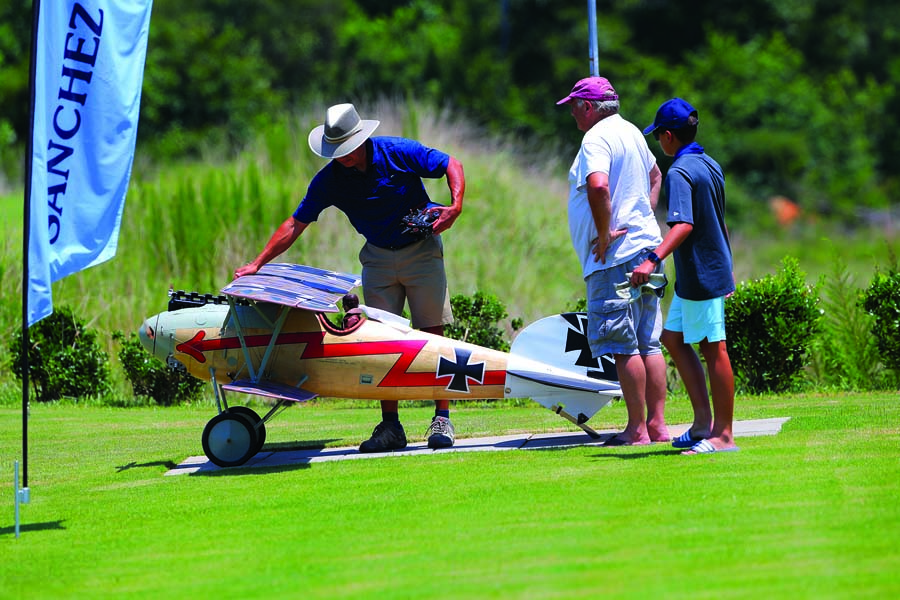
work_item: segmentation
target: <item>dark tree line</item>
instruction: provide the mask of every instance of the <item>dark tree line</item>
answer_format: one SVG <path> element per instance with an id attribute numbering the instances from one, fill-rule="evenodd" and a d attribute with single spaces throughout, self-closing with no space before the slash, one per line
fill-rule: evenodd
<path id="1" fill-rule="evenodd" d="M 358 101 L 382 95 L 422 100 L 449 107 L 491 131 L 542 142 L 575 146 L 579 138 L 567 110 L 554 106 L 577 79 L 588 74 L 587 3 L 552 0 L 290 0 L 154 0 L 138 141 L 164 159 L 202 152 L 207 145 L 238 144 L 279 115 L 307 104 Z M 597 0 L 599 67 L 621 94 L 623 115 L 641 125 L 652 117 L 659 102 L 675 95 L 685 96 L 701 110 L 701 141 L 712 150 L 747 200 L 786 194 L 816 209 L 851 217 L 860 206 L 874 209 L 897 203 L 900 182 L 890 161 L 900 151 L 897 82 L 900 76 L 900 5 L 884 0 L 787 2 L 783 0 Z M 30 2 L 0 0 L 0 150 L 6 172 L 14 171 L 27 131 L 27 85 L 30 39 Z"/>

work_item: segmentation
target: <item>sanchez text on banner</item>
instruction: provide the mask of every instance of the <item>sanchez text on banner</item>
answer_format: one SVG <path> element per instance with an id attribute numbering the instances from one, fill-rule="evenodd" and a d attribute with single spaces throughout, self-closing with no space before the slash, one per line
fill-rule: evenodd
<path id="1" fill-rule="evenodd" d="M 133 160 L 152 0 L 56 0 L 41 3 L 38 18 L 34 81 L 34 111 L 33 116 L 28 265 L 28 326 L 53 313 L 51 283 L 112 258 L 116 252 L 120 223 Z"/>

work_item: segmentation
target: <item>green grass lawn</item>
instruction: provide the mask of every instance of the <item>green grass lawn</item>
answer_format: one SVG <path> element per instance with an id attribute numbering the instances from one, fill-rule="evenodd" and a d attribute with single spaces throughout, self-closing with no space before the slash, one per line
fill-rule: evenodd
<path id="1" fill-rule="evenodd" d="M 0 598 L 274 598 L 577 598 L 612 595 L 636 598 L 847 597 L 887 598 L 900 596 L 900 505 L 900 412 L 896 394 L 740 397 L 736 418 L 791 417 L 779 435 L 738 439 L 741 452 L 685 458 L 668 446 L 459 453 L 334 462 L 277 468 L 224 470 L 211 475 L 164 477 L 165 471 L 190 455 L 202 454 L 199 432 L 213 413 L 209 407 L 117 409 L 68 405 L 33 406 L 30 421 L 29 504 L 22 507 L 22 535 L 14 538 L 13 459 L 21 457 L 21 414 L 17 406 L 0 406 L 0 453 L 3 479 L 0 524 Z M 290 409 L 270 423 L 267 448 L 316 443 L 337 446 L 355 444 L 369 435 L 378 410 L 325 402 Z M 455 408 L 453 419 L 462 436 L 574 429 L 550 411 L 531 405 Z M 400 412 L 411 438 L 421 439 L 431 409 L 403 405 Z M 597 429 L 623 425 L 625 408 L 617 402 L 590 421 Z M 670 423 L 686 423 L 691 416 L 687 400 L 675 397 L 668 408 Z"/>

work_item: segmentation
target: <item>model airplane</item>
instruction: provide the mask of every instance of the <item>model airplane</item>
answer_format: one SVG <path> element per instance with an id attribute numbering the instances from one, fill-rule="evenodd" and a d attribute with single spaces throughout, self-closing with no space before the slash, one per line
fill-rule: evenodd
<path id="1" fill-rule="evenodd" d="M 586 318 L 582 312 L 557 315 L 539 320 L 520 332 L 507 353 L 412 329 L 405 318 L 361 305 L 366 318 L 346 330 L 331 323 L 326 313 L 339 313 L 336 302 L 362 282 L 358 276 L 291 264 L 269 264 L 256 274 L 242 277 L 223 287 L 221 296 L 175 293 L 170 297 L 169 310 L 147 319 L 138 333 L 144 348 L 169 365 L 213 384 L 218 412 L 203 429 L 202 444 L 206 457 L 219 466 L 242 465 L 260 450 L 266 438 L 265 424 L 288 404 L 323 397 L 383 400 L 530 398 L 574 423 L 593 437 L 599 437 L 585 422 L 621 392 L 612 361 L 592 359 L 584 333 Z M 247 406 L 229 406 L 225 393 L 251 394 L 270 399 L 274 405 L 263 418 Z"/>

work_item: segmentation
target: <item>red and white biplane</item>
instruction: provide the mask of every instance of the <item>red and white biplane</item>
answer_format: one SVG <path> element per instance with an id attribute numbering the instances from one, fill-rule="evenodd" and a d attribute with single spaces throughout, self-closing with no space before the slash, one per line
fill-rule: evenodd
<path id="1" fill-rule="evenodd" d="M 167 364 L 213 384 L 218 412 L 203 429 L 202 444 L 206 457 L 219 466 L 241 466 L 261 449 L 266 437 L 265 424 L 287 405 L 319 397 L 383 400 L 475 399 L 530 398 L 579 426 L 594 438 L 599 436 L 585 423 L 600 409 L 621 393 L 612 361 L 592 359 L 585 336 L 586 316 L 580 312 L 546 317 L 526 327 L 516 337 L 508 353 L 416 330 L 404 318 L 362 305 L 365 318 L 347 330 L 335 326 L 326 314 L 340 312 L 335 303 L 362 282 L 358 276 L 298 265 L 279 263 L 264 266 L 258 273 L 236 279 L 221 290 L 222 296 L 173 293 L 167 311 L 146 319 L 138 333 L 145 349 Z M 230 393 L 251 394 L 269 399 L 274 406 L 262 417 L 246 406 L 229 405 L 225 395 Z"/>

